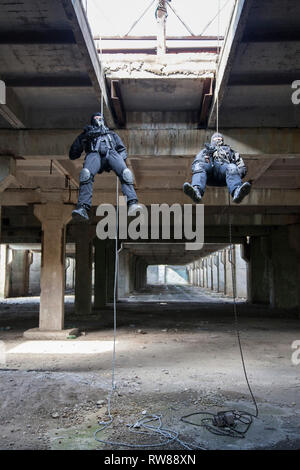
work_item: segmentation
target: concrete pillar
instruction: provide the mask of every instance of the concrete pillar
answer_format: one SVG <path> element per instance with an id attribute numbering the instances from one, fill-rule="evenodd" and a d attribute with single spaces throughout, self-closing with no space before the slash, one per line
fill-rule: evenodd
<path id="1" fill-rule="evenodd" d="M 211 291 L 213 288 L 213 257 L 210 255 L 208 258 L 208 271 L 209 269 L 208 278 L 208 287 Z"/>
<path id="2" fill-rule="evenodd" d="M 269 244 L 269 249 L 271 249 L 271 241 L 266 237 L 250 237 L 250 244 L 249 261 L 248 272 L 248 300 L 252 303 L 265 304 L 269 304 L 271 299 L 271 278 L 272 276 L 270 262 L 271 251 L 268 256 L 267 250 Z"/>
<path id="3" fill-rule="evenodd" d="M 0 298 L 5 299 L 8 295 L 9 291 L 9 287 L 8 266 L 8 246 L 4 244 L 1 244 L 0 247 Z"/>
<path id="4" fill-rule="evenodd" d="M 129 278 L 130 274 L 129 265 L 129 254 L 126 250 L 122 250 L 119 254 L 119 259 L 118 280 L 118 297 L 120 298 L 124 297 L 129 294 L 130 287 L 129 286 Z"/>
<path id="5" fill-rule="evenodd" d="M 204 263 L 203 259 L 201 259 L 200 264 L 200 287 L 204 287 Z"/>
<path id="6" fill-rule="evenodd" d="M 94 293 L 94 309 L 101 309 L 105 307 L 106 303 L 106 240 L 100 240 L 97 236 L 94 240 L 94 244 L 95 254 L 94 253 L 95 261 L 95 270 Z"/>
<path id="7" fill-rule="evenodd" d="M 4 191 L 14 180 L 15 182 L 16 166 L 16 161 L 13 157 L 9 156 L 5 156 L 1 155 L 0 158 L 0 192 Z"/>
<path id="8" fill-rule="evenodd" d="M 66 282 L 66 289 L 71 290 L 73 290 L 75 287 L 75 271 L 76 273 L 75 264 L 75 259 L 72 257 L 67 257 L 66 262 L 66 278 L 65 276 Z"/>
<path id="9" fill-rule="evenodd" d="M 166 280 L 166 269 L 165 265 L 159 265 L 158 268 L 158 283 L 161 284 L 165 284 Z"/>
<path id="10" fill-rule="evenodd" d="M 222 251 L 218 253 L 219 259 L 218 271 L 219 281 L 219 292 L 224 293 L 225 287 L 224 281 L 225 279 L 225 252 L 223 249 Z"/>
<path id="11" fill-rule="evenodd" d="M 41 263 L 41 254 L 37 252 L 31 252 L 31 256 L 29 270 L 29 294 L 32 295 L 40 295 L 40 285 Z"/>
<path id="12" fill-rule="evenodd" d="M 130 275 L 129 278 L 129 284 L 130 292 L 133 292 L 135 289 L 136 262 L 136 256 L 132 254 L 130 254 L 129 261 L 129 271 Z M 159 275 L 158 277 L 158 284 L 159 282 Z"/>
<path id="13" fill-rule="evenodd" d="M 242 246 L 240 245 L 235 245 L 235 256 L 236 278 L 236 296 L 240 298 L 246 298 L 247 300 L 247 264 L 242 257 Z"/>
<path id="14" fill-rule="evenodd" d="M 147 265 L 144 260 L 139 257 L 138 256 L 136 260 L 135 279 L 135 290 L 143 289 L 145 287 L 146 283 L 146 275 Z M 159 266 L 159 268 L 163 268 L 160 271 L 160 284 L 162 278 L 165 285 L 166 281 L 166 266 Z"/>
<path id="15" fill-rule="evenodd" d="M 204 260 L 204 288 L 208 288 L 208 261 L 206 257 Z"/>
<path id="16" fill-rule="evenodd" d="M 189 284 L 191 284 L 191 267 L 189 266 L 187 266 L 188 281 Z"/>
<path id="17" fill-rule="evenodd" d="M 42 222 L 42 254 L 41 277 L 41 290 L 40 305 L 39 328 L 42 331 L 62 330 L 64 327 L 64 291 L 65 287 L 64 282 L 65 266 L 65 229 L 66 225 L 71 218 L 71 214 L 73 206 L 55 203 L 48 203 L 41 205 L 35 205 L 34 210 L 34 214 Z"/>
<path id="18" fill-rule="evenodd" d="M 234 265 L 232 265 L 231 255 L 232 256 L 234 256 L 234 249 L 232 252 L 228 247 L 225 251 L 225 294 L 231 297 L 233 297 L 233 290 L 232 273 L 232 269 L 234 269 Z"/>
<path id="19" fill-rule="evenodd" d="M 299 291 L 300 279 L 300 271 L 299 267 L 300 261 L 300 225 L 293 225 L 289 226 L 272 228 L 271 239 L 271 277 L 272 281 L 271 288 L 271 304 L 273 307 L 287 309 L 297 309 L 300 313 L 300 295 Z"/>
<path id="20" fill-rule="evenodd" d="M 72 232 L 73 232 L 76 246 L 75 265 L 75 313 L 79 315 L 88 315 L 91 313 L 92 303 L 92 240 L 94 237 L 94 228 L 87 224 L 79 224 L 74 226 Z"/>
<path id="21" fill-rule="evenodd" d="M 212 277 L 213 275 L 212 284 L 213 284 L 212 287 L 214 291 L 219 292 L 219 258 L 218 254 L 213 254 L 212 257 Z"/>
<path id="22" fill-rule="evenodd" d="M 106 240 L 106 297 L 107 303 L 113 303 L 114 299 L 114 295 L 115 273 L 115 240 Z"/>
<path id="23" fill-rule="evenodd" d="M 12 253 L 11 272 L 10 274 L 9 297 L 23 297 L 28 295 L 29 285 L 29 250 L 14 250 L 13 248 Z"/>

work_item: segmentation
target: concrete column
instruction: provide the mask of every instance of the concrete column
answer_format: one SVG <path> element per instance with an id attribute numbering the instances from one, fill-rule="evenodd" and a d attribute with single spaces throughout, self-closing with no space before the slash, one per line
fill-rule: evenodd
<path id="1" fill-rule="evenodd" d="M 130 273 L 129 264 L 129 254 L 126 250 L 122 250 L 119 255 L 119 259 L 118 280 L 118 297 L 120 298 L 124 297 L 129 294 L 130 289 L 129 282 Z"/>
<path id="2" fill-rule="evenodd" d="M 289 237 L 289 243 L 291 248 L 294 252 L 297 266 L 295 269 L 295 275 L 296 285 L 296 289 L 293 290 L 294 301 L 297 309 L 299 318 L 300 318 L 300 291 L 299 287 L 300 283 L 300 225 L 296 224 L 288 227 Z"/>
<path id="3" fill-rule="evenodd" d="M 64 329 L 64 292 L 65 286 L 64 282 L 65 268 L 65 229 L 66 225 L 71 218 L 71 214 L 73 206 L 55 203 L 47 203 L 42 205 L 36 205 L 34 208 L 34 214 L 42 222 L 42 254 L 41 277 L 41 289 L 40 306 L 39 329 L 42 331 L 57 331 Z"/>
<path id="4" fill-rule="evenodd" d="M 13 157 L 9 156 L 5 156 L 1 155 L 0 158 L 0 192 L 5 191 L 6 188 L 14 181 L 15 181 L 16 167 L 16 161 Z"/>
<path id="5" fill-rule="evenodd" d="M 224 293 L 225 287 L 224 281 L 225 279 L 225 252 L 223 249 L 222 251 L 218 253 L 219 257 L 218 275 L 219 277 L 219 292 Z"/>
<path id="6" fill-rule="evenodd" d="M 75 266 L 75 313 L 79 315 L 90 315 L 92 306 L 92 240 L 94 237 L 94 228 L 87 224 L 79 224 L 74 226 L 72 232 L 73 232 L 76 245 Z"/>
<path id="7" fill-rule="evenodd" d="M 129 269 L 130 275 L 129 280 L 130 292 L 132 292 L 135 290 L 135 286 L 136 260 L 137 259 L 135 255 L 131 254 L 130 253 L 129 264 Z M 159 281 L 159 275 L 158 277 L 158 283 Z"/>
<path id="8" fill-rule="evenodd" d="M 271 279 L 272 275 L 269 257 L 267 255 L 267 247 L 271 248 L 271 241 L 266 237 L 250 237 L 250 245 L 248 273 L 248 282 L 249 286 L 248 291 L 248 299 L 251 303 L 268 304 L 270 303 L 271 295 Z"/>
<path id="9" fill-rule="evenodd" d="M 218 254 L 213 254 L 212 257 L 212 267 L 213 281 L 212 279 L 213 284 L 212 287 L 214 291 L 219 292 L 219 258 Z"/>
<path id="10" fill-rule="evenodd" d="M 9 287 L 8 266 L 8 246 L 4 244 L 1 244 L 0 247 L 0 298 L 5 299 L 8 295 L 9 291 Z"/>
<path id="11" fill-rule="evenodd" d="M 158 283 L 161 284 L 165 284 L 166 278 L 166 270 L 164 265 L 159 265 L 158 268 Z"/>
<path id="12" fill-rule="evenodd" d="M 236 296 L 240 298 L 247 298 L 247 264 L 242 257 L 242 246 L 240 245 L 235 245 L 235 256 L 236 278 Z"/>
<path id="13" fill-rule="evenodd" d="M 300 259 L 300 225 L 292 225 L 284 227 L 277 227 L 272 230 L 271 237 L 271 277 L 272 281 L 271 288 L 271 304 L 273 307 L 287 309 L 297 309 L 300 313 L 300 296 L 299 292 L 300 278 L 300 271 L 299 267 Z"/>
<path id="14" fill-rule="evenodd" d="M 207 288 L 208 288 L 208 261 L 206 257 L 204 260 L 204 286 L 202 287 Z"/>
<path id="15" fill-rule="evenodd" d="M 201 259 L 200 264 L 200 287 L 204 287 L 204 263 L 203 259 Z"/>
<path id="16" fill-rule="evenodd" d="M 41 254 L 37 252 L 31 252 L 31 262 L 29 268 L 29 294 L 34 295 L 40 295 L 40 285 L 41 263 Z"/>
<path id="17" fill-rule="evenodd" d="M 147 265 L 144 260 L 139 257 L 138 257 L 136 261 L 135 280 L 135 290 L 143 289 L 145 287 L 146 283 L 146 275 Z M 164 279 L 163 280 L 164 285 L 166 282 L 166 267 L 164 266 L 160 266 L 160 268 L 164 268 L 160 270 L 160 279 Z"/>
<path id="18" fill-rule="evenodd" d="M 213 257 L 210 255 L 208 258 L 209 273 L 208 276 L 208 288 L 212 290 L 213 288 Z"/>
<path id="19" fill-rule="evenodd" d="M 231 258 L 231 251 L 228 247 L 225 251 L 226 256 L 225 257 L 225 294 L 231 297 L 233 297 L 233 290 L 232 273 L 232 269 L 234 269 L 234 265 L 232 265 Z M 234 256 L 234 251 L 233 249 L 232 255 Z"/>
<path id="20" fill-rule="evenodd" d="M 9 297 L 23 297 L 28 295 L 29 285 L 29 250 L 16 250 L 12 249 L 12 257 L 10 278 L 9 293 Z"/>
<path id="21" fill-rule="evenodd" d="M 67 289 L 71 290 L 75 288 L 75 271 L 76 273 L 75 264 L 75 259 L 72 257 L 68 257 L 66 261 L 66 289 Z"/>
<path id="22" fill-rule="evenodd" d="M 115 272 L 115 240 L 106 240 L 106 281 L 107 279 L 106 286 L 106 295 L 107 303 L 113 303 L 114 299 L 114 294 Z"/>
<path id="23" fill-rule="evenodd" d="M 94 240 L 95 254 L 94 253 L 95 259 L 95 270 L 94 293 L 94 309 L 101 309 L 105 307 L 106 303 L 106 240 L 100 240 L 97 236 Z"/>

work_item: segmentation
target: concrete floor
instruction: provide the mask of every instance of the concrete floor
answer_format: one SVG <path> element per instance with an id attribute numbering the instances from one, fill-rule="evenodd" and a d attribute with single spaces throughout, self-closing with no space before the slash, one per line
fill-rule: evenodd
<path id="1" fill-rule="evenodd" d="M 231 408 L 255 412 L 245 382 L 234 327 L 231 299 L 193 287 L 155 286 L 121 301 L 118 307 L 117 355 L 116 370 L 117 393 L 112 398 L 113 424 L 102 436 L 106 439 L 147 444 L 159 441 L 154 438 L 128 432 L 127 423 L 135 423 L 144 410 L 151 414 L 162 413 L 165 427 L 179 432 L 180 439 L 192 445 L 213 449 L 300 449 L 300 387 L 299 366 L 291 364 L 292 342 L 300 338 L 299 319 L 287 316 L 286 312 L 270 311 L 261 306 L 252 306 L 242 301 L 238 302 L 241 336 L 249 378 L 259 407 L 259 413 L 245 439 L 214 436 L 203 428 L 182 423 L 179 417 L 195 411 L 218 411 Z M 75 318 L 73 311 L 73 296 L 66 297 L 66 327 L 79 326 L 84 334 L 75 340 L 55 341 L 25 341 L 22 334 L 25 329 L 36 327 L 38 319 L 38 298 L 8 299 L 0 303 L 0 338 L 2 349 L 0 377 L 1 408 L 0 431 L 0 449 L 123 449 L 121 445 L 107 446 L 94 442 L 93 433 L 97 426 L 97 419 L 106 417 L 106 399 L 111 386 L 112 338 L 112 307 L 95 313 L 89 318 Z M 156 449 L 183 449 L 179 443 L 175 442 Z"/>

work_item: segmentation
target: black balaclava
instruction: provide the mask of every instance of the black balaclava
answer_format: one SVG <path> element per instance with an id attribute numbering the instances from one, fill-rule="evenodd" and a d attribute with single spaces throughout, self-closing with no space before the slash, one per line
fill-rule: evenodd
<path id="1" fill-rule="evenodd" d="M 102 114 L 99 112 L 95 113 L 94 113 L 91 118 L 91 125 L 100 129 L 103 134 L 105 134 L 109 132 L 109 128 L 105 126 L 104 118 Z M 95 116 L 101 116 L 102 118 L 102 120 L 100 121 L 95 119 Z"/>
<path id="2" fill-rule="evenodd" d="M 222 139 L 222 143 L 219 145 L 223 145 L 224 143 L 224 138 L 222 134 L 220 133 L 214 133 L 211 138 L 211 144 L 213 145 L 217 145 L 215 141 L 213 140 L 218 137 Z"/>

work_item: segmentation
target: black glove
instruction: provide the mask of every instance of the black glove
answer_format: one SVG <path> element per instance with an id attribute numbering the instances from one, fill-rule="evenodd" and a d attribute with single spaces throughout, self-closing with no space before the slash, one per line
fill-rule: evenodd
<path id="1" fill-rule="evenodd" d="M 102 134 L 100 129 L 92 126 L 86 126 L 84 129 L 85 133 L 83 137 L 84 137 L 85 140 L 92 140 L 99 137 Z"/>
<path id="2" fill-rule="evenodd" d="M 206 144 L 205 145 L 206 150 L 209 155 L 213 155 L 213 154 L 217 149 L 215 145 L 209 144 L 208 143 Z"/>

